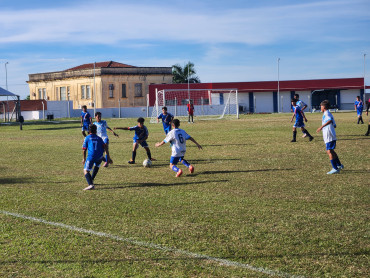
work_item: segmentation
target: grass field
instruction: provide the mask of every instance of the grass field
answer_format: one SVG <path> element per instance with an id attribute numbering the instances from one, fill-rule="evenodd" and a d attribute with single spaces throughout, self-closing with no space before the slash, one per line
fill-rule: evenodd
<path id="1" fill-rule="evenodd" d="M 184 170 L 184 175 L 178 179 L 169 168 L 170 146 L 155 148 L 154 143 L 165 138 L 161 124 L 147 124 L 150 134 L 148 142 L 155 160 L 151 169 L 143 168 L 141 163 L 147 156 L 142 148 L 138 150 L 136 165 L 127 165 L 131 155 L 133 132 L 119 130 L 119 138 L 110 135 L 110 151 L 114 164 L 107 168 L 101 168 L 96 179 L 96 191 L 82 191 L 87 185 L 83 173 L 81 144 L 83 140 L 78 122 L 27 123 L 21 132 L 18 126 L 0 126 L 1 151 L 0 163 L 0 277 L 268 277 L 272 276 L 293 277 L 370 277 L 369 250 L 370 167 L 369 138 L 364 136 L 367 125 L 356 125 L 356 113 L 333 113 L 337 124 L 337 152 L 345 168 L 339 175 L 326 175 L 331 168 L 321 135 L 314 132 L 321 124 L 321 114 L 307 114 L 308 122 L 307 128 L 315 138 L 311 143 L 298 132 L 297 143 L 291 143 L 291 114 L 243 115 L 240 120 L 201 121 L 191 125 L 185 123 L 181 126 L 204 147 L 200 152 L 192 142 L 188 142 L 186 158 L 196 167 L 193 175 Z M 106 119 L 110 127 L 135 126 L 135 119 Z"/>

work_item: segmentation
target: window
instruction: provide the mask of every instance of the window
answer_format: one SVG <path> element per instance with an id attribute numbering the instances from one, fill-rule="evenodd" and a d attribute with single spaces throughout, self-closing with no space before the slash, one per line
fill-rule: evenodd
<path id="1" fill-rule="evenodd" d="M 85 88 L 87 87 L 85 85 L 81 85 L 81 99 L 85 99 L 86 97 Z"/>
<path id="2" fill-rule="evenodd" d="M 134 96 L 137 97 L 142 97 L 142 84 L 140 83 L 136 83 L 135 85 L 135 89 Z"/>
<path id="3" fill-rule="evenodd" d="M 126 84 L 122 84 L 122 92 L 121 96 L 122 98 L 126 98 L 127 97 L 126 94 Z"/>
<path id="4" fill-rule="evenodd" d="M 114 96 L 113 92 L 114 90 L 114 84 L 109 84 L 109 98 L 113 98 Z"/>
<path id="5" fill-rule="evenodd" d="M 86 85 L 86 99 L 90 99 L 91 97 L 91 92 L 90 85 Z"/>
<path id="6" fill-rule="evenodd" d="M 66 95 L 66 87 L 60 87 L 60 100 L 67 100 Z"/>
<path id="7" fill-rule="evenodd" d="M 46 99 L 46 88 L 39 88 L 38 91 L 38 99 Z"/>

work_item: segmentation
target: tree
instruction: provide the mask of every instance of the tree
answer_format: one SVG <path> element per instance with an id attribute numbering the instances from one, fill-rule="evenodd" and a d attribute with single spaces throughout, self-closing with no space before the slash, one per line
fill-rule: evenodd
<path id="1" fill-rule="evenodd" d="M 189 61 L 184 67 L 180 67 L 182 66 L 178 64 L 173 65 L 172 68 L 173 79 L 173 83 L 200 83 L 200 79 L 196 76 L 196 72 L 194 68 L 194 64 Z"/>
<path id="2" fill-rule="evenodd" d="M 24 99 L 26 100 L 30 100 L 30 95 L 29 95 Z"/>

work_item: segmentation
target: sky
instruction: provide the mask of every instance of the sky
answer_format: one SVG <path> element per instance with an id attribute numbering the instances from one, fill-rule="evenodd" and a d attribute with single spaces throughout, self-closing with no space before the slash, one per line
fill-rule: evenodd
<path id="1" fill-rule="evenodd" d="M 237 82 L 312 79 L 365 77 L 366 85 L 370 85 L 370 0 L 364 0 L 213 0 L 120 0 L 62 0 L 49 1 L 43 0 L 0 0 L 0 86 L 20 95 L 22 99 L 29 95 L 28 74 L 61 71 L 83 64 L 96 62 L 113 61 L 141 67 L 170 67 L 175 64 L 185 65 L 189 61 L 193 62 L 201 82 Z"/>

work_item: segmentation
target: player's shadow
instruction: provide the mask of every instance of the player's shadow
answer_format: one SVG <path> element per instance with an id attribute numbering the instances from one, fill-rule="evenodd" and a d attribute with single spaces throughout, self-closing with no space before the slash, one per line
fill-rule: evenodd
<path id="1" fill-rule="evenodd" d="M 115 186 L 103 187 L 98 186 L 97 185 L 96 190 L 114 190 L 119 189 L 136 188 L 155 187 L 166 187 L 181 186 L 192 185 L 205 184 L 215 182 L 227 182 L 230 180 L 213 180 L 209 181 L 205 181 L 189 182 L 183 181 L 185 182 L 173 183 L 169 184 L 163 183 L 150 183 L 152 182 L 139 184 L 137 183 L 133 183 L 125 185 L 119 185 Z"/>
<path id="2" fill-rule="evenodd" d="M 251 146 L 255 144 L 245 143 L 232 143 L 230 144 L 202 144 L 202 147 L 220 147 L 237 146 Z M 194 148 L 195 146 L 195 148 L 198 146 L 189 145 L 191 146 L 187 146 L 187 148 Z"/>
<path id="3" fill-rule="evenodd" d="M 0 185 L 18 184 L 29 183 L 33 179 L 29 178 L 0 178 Z"/>
<path id="4" fill-rule="evenodd" d="M 354 138 L 350 138 L 346 139 L 338 138 L 338 141 L 352 141 L 365 140 L 369 140 L 370 138 L 370 137 L 363 135 L 361 135 L 361 137 Z M 357 136 L 359 136 L 358 134 Z"/>
<path id="5" fill-rule="evenodd" d="M 80 127 L 73 127 L 67 126 L 69 127 L 56 127 L 44 128 L 32 129 L 35 130 L 41 131 L 46 130 L 59 130 L 74 129 L 80 129 Z"/>

